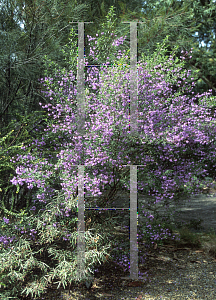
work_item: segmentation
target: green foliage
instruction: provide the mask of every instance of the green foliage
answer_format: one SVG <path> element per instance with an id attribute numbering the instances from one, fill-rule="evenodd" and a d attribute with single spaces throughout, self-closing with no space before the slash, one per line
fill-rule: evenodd
<path id="1" fill-rule="evenodd" d="M 12 157 L 17 157 L 18 155 L 22 155 L 23 151 L 21 148 L 33 140 L 33 135 L 30 134 L 32 128 L 34 133 L 35 122 L 41 121 L 42 117 L 46 122 L 47 120 L 46 114 L 43 115 L 41 111 L 36 111 L 28 116 L 21 116 L 16 112 L 16 116 L 22 121 L 20 126 L 17 127 L 17 123 L 13 120 L 10 124 L 4 131 L 10 130 L 10 132 L 3 137 L 3 133 L 0 133 L 0 151 L 0 191 L 3 195 L 2 200 L 0 206 L 0 211 L 2 210 L 7 213 L 17 215 L 13 211 L 20 202 L 18 200 L 20 197 L 20 187 L 21 186 L 17 185 L 16 194 L 16 202 L 14 195 L 14 185 L 10 185 L 10 181 L 16 173 L 15 172 L 17 165 L 11 161 Z M 10 194 L 12 197 L 12 203 L 10 208 L 8 209 L 5 208 L 10 206 L 8 197 Z M 25 154 L 29 153 L 31 149 L 29 147 Z M 24 199 L 25 198 L 21 197 L 22 202 L 24 203 Z M 34 119 L 30 117 L 34 115 Z M 16 129 L 9 130 L 14 127 Z M 37 112 L 39 115 L 37 116 Z"/>
<path id="2" fill-rule="evenodd" d="M 0 179 L 0 192 L 2 192 L 3 182 L 4 182 L 1 178 L 3 178 L 3 174 L 5 174 L 8 170 L 9 169 L 14 169 L 14 165 L 10 160 L 11 157 L 6 154 L 10 151 L 8 150 L 13 150 L 13 153 L 19 153 L 21 152 L 17 150 L 23 146 L 24 145 L 18 145 L 10 146 L 6 148 L 4 148 L 5 146 L 5 140 L 11 135 L 14 130 L 11 130 L 5 137 L 1 138 L 0 139 L 0 145 L 3 145 L 1 146 L 0 147 L 0 175 L 1 173 Z"/>
<path id="3" fill-rule="evenodd" d="M 73 208 L 69 218 L 56 216 L 62 207 L 60 203 L 64 203 L 64 195 L 58 192 L 58 196 L 53 198 L 46 206 L 45 210 L 38 216 L 24 216 L 20 226 L 18 220 L 11 225 L 10 232 L 10 236 L 15 233 L 14 224 L 21 227 L 21 225 L 24 231 L 27 227 L 32 228 L 36 228 L 37 232 L 35 241 L 30 241 L 25 239 L 25 235 L 20 236 L 16 233 L 19 241 L 14 241 L 11 245 L 11 249 L 2 248 L 0 251 L 0 266 L 1 286 L 5 286 L 1 294 L 2 298 L 10 292 L 10 296 L 17 296 L 21 294 L 35 296 L 40 296 L 50 282 L 58 283 L 58 287 L 62 284 L 64 287 L 71 282 L 76 281 L 77 269 L 77 248 L 76 244 L 77 234 L 76 199 L 72 199 L 67 203 L 67 207 Z M 88 271 L 87 278 L 92 273 L 92 269 L 96 264 L 104 262 L 109 256 L 108 249 L 113 245 L 114 241 L 111 237 L 113 235 L 112 228 L 117 224 L 105 218 L 106 226 L 102 226 L 96 222 L 93 224 L 93 228 L 85 232 L 85 253 L 86 261 L 85 266 Z M 31 223 L 30 227 L 26 225 Z M 104 247 L 104 240 L 106 243 Z"/>

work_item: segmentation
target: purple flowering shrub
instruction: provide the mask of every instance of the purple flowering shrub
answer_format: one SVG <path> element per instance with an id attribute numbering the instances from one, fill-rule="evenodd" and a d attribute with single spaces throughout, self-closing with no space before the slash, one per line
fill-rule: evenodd
<path id="1" fill-rule="evenodd" d="M 74 109 L 75 105 L 76 90 L 73 84 L 74 78 L 73 74 L 66 75 L 58 82 L 59 86 L 55 87 L 55 92 L 51 89 L 47 93 L 51 100 L 56 97 L 57 106 L 49 104 L 42 106 L 52 114 L 56 122 L 51 121 L 40 140 L 36 139 L 30 146 L 32 151 L 18 156 L 11 161 L 17 164 L 16 175 L 11 181 L 17 187 L 26 184 L 28 189 L 39 188 L 36 197 L 28 210 L 12 224 L 6 217 L 1 224 L 5 229 L 5 235 L 2 235 L 2 248 L 0 252 L 0 272 L 2 285 L 7 285 L 11 297 L 21 292 L 32 296 L 41 294 L 50 282 L 57 281 L 58 287 L 76 281 L 77 258 L 77 169 L 74 165 L 80 164 L 82 149 L 92 169 L 88 169 L 85 180 L 85 191 L 93 192 L 94 196 L 99 196 L 96 202 L 90 202 L 91 206 L 104 207 L 103 193 L 107 187 L 108 194 L 123 187 L 130 190 L 129 172 L 119 166 L 129 164 L 144 165 L 138 169 L 138 190 L 155 197 L 153 205 L 161 201 L 166 206 L 173 201 L 178 201 L 178 193 L 199 193 L 208 173 L 207 163 L 214 162 L 214 144 L 210 145 L 215 133 L 214 120 L 205 118 L 210 123 L 206 127 L 202 117 L 207 115 L 206 105 L 196 105 L 178 93 L 172 98 L 168 84 L 165 80 L 166 75 L 161 75 L 162 68 L 161 64 L 154 66 L 152 76 L 146 62 L 138 66 L 139 101 L 138 105 L 139 137 L 135 139 L 129 135 L 129 112 L 128 108 L 129 98 L 129 72 L 124 73 L 125 87 L 122 81 L 121 87 L 125 89 L 120 96 L 124 107 L 120 112 L 113 107 L 118 101 L 113 104 L 113 97 L 109 97 L 110 87 L 105 85 L 101 77 L 100 83 L 101 93 L 97 93 L 98 85 L 93 77 L 97 72 L 92 69 L 88 79 L 93 79 L 93 84 L 89 87 L 95 92 L 88 95 L 94 105 L 89 105 L 91 113 L 88 117 L 85 125 L 88 130 L 86 147 L 81 148 L 79 135 L 77 135 Z M 107 217 L 99 211 L 93 219 L 93 213 L 85 211 L 86 218 L 92 218 L 91 227 L 85 231 L 85 250 L 87 276 L 89 276 L 96 265 L 105 261 L 119 242 L 113 235 L 113 228 L 119 225 L 119 221 L 110 215 Z M 157 215 L 148 215 L 143 209 L 142 213 L 148 220 L 139 231 L 139 237 L 143 234 L 147 244 L 160 243 L 172 234 L 163 225 L 154 223 Z M 60 89 L 64 89 L 67 82 L 72 83 L 66 94 L 59 93 Z M 205 152 L 203 140 L 207 142 L 211 151 L 209 155 Z M 113 83 L 116 74 L 112 74 L 111 80 L 106 81 Z M 163 58 L 172 65 L 172 58 Z M 109 208 L 110 200 L 109 196 L 105 201 Z M 104 76 L 109 79 L 110 74 L 104 72 Z M 27 152 L 28 146 L 23 146 L 22 150 Z M 44 78 L 50 83 L 54 78 Z M 166 72 L 175 72 L 167 67 Z M 197 97 L 208 97 L 208 93 Z M 124 268 L 129 269 L 127 260 Z M 172 81 L 175 82 L 176 78 L 173 73 Z M 158 77 L 162 82 L 156 82 Z M 179 238 L 173 235 L 172 239 Z M 160 96 L 163 92 L 164 99 Z M 113 109 L 111 116 L 111 104 Z M 47 147 L 51 144 L 51 150 Z"/>

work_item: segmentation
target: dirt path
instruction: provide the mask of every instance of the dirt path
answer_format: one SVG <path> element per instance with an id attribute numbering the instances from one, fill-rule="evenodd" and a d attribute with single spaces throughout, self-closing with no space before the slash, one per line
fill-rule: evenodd
<path id="1" fill-rule="evenodd" d="M 190 220 L 204 220 L 200 223 L 203 228 L 191 229 L 192 231 L 197 232 L 208 232 L 212 229 L 216 232 L 216 189 L 210 189 L 205 193 L 193 196 L 190 198 L 180 197 L 181 203 L 178 207 L 179 216 L 174 214 L 173 221 L 186 222 L 190 222 Z M 144 222 L 149 219 L 144 217 L 142 211 L 147 211 L 154 215 L 153 211 L 147 208 L 147 203 L 153 203 L 155 200 L 155 198 L 148 196 L 143 196 L 138 193 L 138 215 L 139 213 L 138 223 Z M 126 191 L 118 191 L 110 207 L 123 208 L 129 208 L 129 193 L 125 192 Z M 151 207 L 157 207 L 160 215 L 165 216 L 167 215 L 165 208 L 161 208 L 161 203 L 154 205 L 151 204 Z M 124 219 L 122 223 L 124 225 L 129 225 L 129 211 L 126 213 L 127 210 L 125 210 Z M 176 204 L 171 204 L 170 207 L 176 207 Z M 187 200 L 190 199 L 190 202 Z"/>

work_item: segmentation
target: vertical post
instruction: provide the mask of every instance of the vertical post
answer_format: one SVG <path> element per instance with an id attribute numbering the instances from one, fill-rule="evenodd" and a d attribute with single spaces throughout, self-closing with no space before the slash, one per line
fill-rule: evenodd
<path id="1" fill-rule="evenodd" d="M 138 226 L 137 217 L 137 166 L 132 165 L 134 166 L 130 166 L 130 278 L 134 279 L 138 278 L 138 251 L 137 232 L 137 224 Z"/>
<path id="2" fill-rule="evenodd" d="M 130 168 L 130 277 L 121 277 L 127 279 L 138 279 L 138 258 L 137 225 L 138 225 L 137 218 L 137 166 L 133 165 Z M 130 117 L 131 115 L 130 122 L 130 133 L 133 137 L 138 135 L 137 113 L 138 91 L 137 65 L 137 22 L 130 22 Z M 122 23 L 128 23 L 127 21 Z"/>
<path id="3" fill-rule="evenodd" d="M 78 216 L 78 231 L 77 252 L 77 280 L 81 279 L 85 277 L 85 239 L 84 235 L 85 231 L 84 216 L 84 166 L 78 165 Z"/>
<path id="4" fill-rule="evenodd" d="M 138 88 L 137 77 L 137 26 L 136 22 L 130 22 L 130 117 L 131 115 L 130 122 L 131 122 L 130 127 L 130 133 L 134 136 L 138 135 L 137 116 L 137 92 Z"/>
<path id="5" fill-rule="evenodd" d="M 130 167 L 130 276 L 128 277 L 120 277 L 123 279 L 143 279 L 143 277 L 139 276 L 138 275 L 138 252 L 137 231 L 138 220 L 137 205 L 137 166 L 145 166 L 143 165 L 129 165 Z M 126 166 L 128 165 L 123 165 Z"/>
<path id="6" fill-rule="evenodd" d="M 84 88 L 84 22 L 79 22 L 78 25 L 78 56 L 77 77 L 77 102 L 78 116 L 77 130 L 80 134 L 82 137 L 85 133 L 85 129 L 84 127 L 85 121 L 85 109 Z"/>
<path id="7" fill-rule="evenodd" d="M 138 256 L 137 233 L 137 166 L 130 166 L 130 279 L 138 279 Z M 130 124 L 130 134 L 136 137 L 138 133 L 137 118 L 137 61 L 137 22 L 130 22 L 130 117 L 131 115 Z"/>
<path id="8" fill-rule="evenodd" d="M 138 256 L 137 233 L 137 166 L 130 166 L 130 278 L 134 279 L 138 279 Z M 137 79 L 137 22 L 130 22 L 130 117 L 131 115 L 130 124 L 130 134 L 136 137 L 138 133 L 137 116 L 137 92 L 138 88 Z"/>
<path id="9" fill-rule="evenodd" d="M 77 130 L 82 139 L 85 133 L 85 127 L 84 129 L 85 121 L 85 110 L 84 87 L 84 29 L 84 23 L 94 23 L 92 22 L 78 22 L 78 56 L 77 75 L 77 117 L 78 115 L 77 122 Z M 85 231 L 84 214 L 84 166 L 80 164 L 78 166 L 78 202 L 77 206 L 78 210 L 78 222 L 77 253 L 77 281 L 85 277 L 85 240 L 84 235 Z M 77 22 L 70 22 L 73 23 L 77 23 Z"/>

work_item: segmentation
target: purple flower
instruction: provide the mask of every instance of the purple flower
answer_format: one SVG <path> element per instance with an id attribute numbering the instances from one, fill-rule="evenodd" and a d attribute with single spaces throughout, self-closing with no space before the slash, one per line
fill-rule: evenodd
<path id="1" fill-rule="evenodd" d="M 7 219 L 4 217 L 3 216 L 3 221 L 8 224 L 9 223 L 9 219 Z"/>

